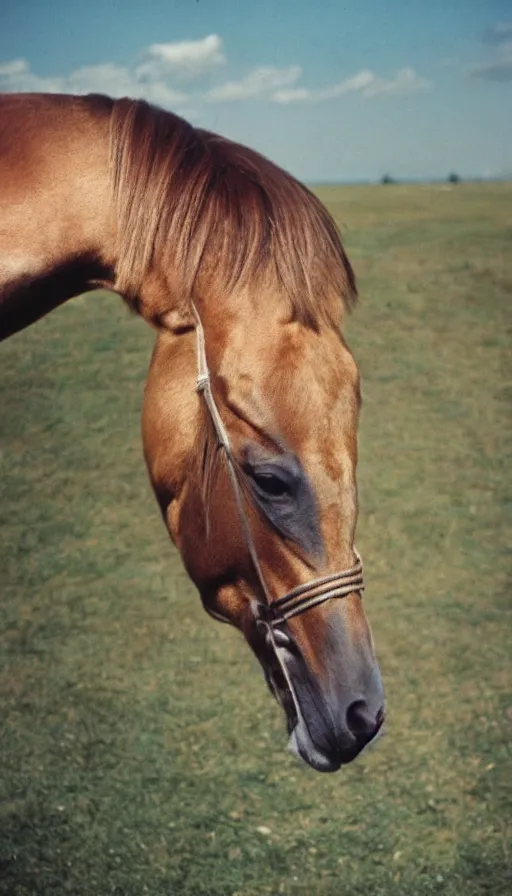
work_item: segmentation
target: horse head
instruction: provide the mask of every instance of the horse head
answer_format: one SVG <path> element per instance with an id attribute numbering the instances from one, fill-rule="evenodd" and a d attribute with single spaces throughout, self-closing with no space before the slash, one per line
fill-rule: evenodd
<path id="1" fill-rule="evenodd" d="M 194 329 L 176 336 L 163 334 L 157 340 L 146 388 L 143 421 L 145 455 L 152 484 L 169 531 L 209 613 L 241 630 L 263 668 L 268 684 L 285 711 L 292 749 L 316 770 L 331 771 L 352 760 L 379 731 L 384 717 L 382 684 L 362 599 L 362 577 L 354 544 L 357 510 L 356 477 L 358 416 L 360 395 L 358 368 L 338 329 L 324 324 L 315 329 L 290 318 L 285 305 L 261 294 L 255 305 L 238 298 L 219 315 L 206 302 Z M 205 374 L 214 408 L 204 398 Z M 200 355 L 204 333 L 204 368 Z"/>

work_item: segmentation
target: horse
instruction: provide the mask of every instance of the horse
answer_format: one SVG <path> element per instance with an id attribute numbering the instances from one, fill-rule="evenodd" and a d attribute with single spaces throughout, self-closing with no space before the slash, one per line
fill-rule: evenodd
<path id="1" fill-rule="evenodd" d="M 358 508 L 356 480 L 358 417 L 361 403 L 359 371 L 342 333 L 343 314 L 357 301 L 356 280 L 335 223 L 317 197 L 285 171 L 251 149 L 195 127 L 175 115 L 138 100 L 27 94 L 0 97 L 0 339 L 10 336 L 75 295 L 100 287 L 116 292 L 158 331 L 144 394 L 142 427 L 145 462 L 163 519 L 208 613 L 242 632 L 284 712 L 291 750 L 317 771 L 334 771 L 352 760 L 378 735 L 384 720 L 384 691 L 363 600 L 363 566 L 354 544 Z"/>

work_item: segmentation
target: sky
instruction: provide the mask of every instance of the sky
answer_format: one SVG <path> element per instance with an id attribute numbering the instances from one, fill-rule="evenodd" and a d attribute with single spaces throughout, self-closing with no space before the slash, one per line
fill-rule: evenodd
<path id="1" fill-rule="evenodd" d="M 93 92 L 141 97 L 178 113 L 193 123 L 255 148 L 308 183 L 378 180 L 386 173 L 398 179 L 444 179 L 452 171 L 463 177 L 512 177 L 512 0 L 283 0 L 43 0 L 0 0 L 0 91 Z"/>

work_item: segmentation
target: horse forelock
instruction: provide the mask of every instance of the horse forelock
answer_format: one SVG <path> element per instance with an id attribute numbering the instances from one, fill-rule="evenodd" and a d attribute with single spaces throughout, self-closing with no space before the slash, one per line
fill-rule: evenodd
<path id="1" fill-rule="evenodd" d="M 333 219 L 316 196 L 294 178 L 255 151 L 195 127 L 178 117 L 141 101 L 115 100 L 111 118 L 111 162 L 119 238 L 116 288 L 128 297 L 136 297 L 148 272 L 157 267 L 171 273 L 181 300 L 194 298 L 197 288 L 208 288 L 215 294 L 232 293 L 236 287 L 258 286 L 262 279 L 274 278 L 275 286 L 288 297 L 294 318 L 317 329 L 320 323 L 339 326 L 342 308 L 349 308 L 356 299 L 355 278 Z"/>

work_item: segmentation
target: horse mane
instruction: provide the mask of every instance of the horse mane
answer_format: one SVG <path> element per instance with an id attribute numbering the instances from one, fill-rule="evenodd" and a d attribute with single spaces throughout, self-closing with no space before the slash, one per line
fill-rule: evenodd
<path id="1" fill-rule="evenodd" d="M 293 177 L 255 151 L 193 126 L 179 117 L 141 101 L 122 99 L 114 101 L 111 117 L 110 140 L 114 198 L 119 236 L 116 289 L 130 299 L 135 299 L 147 274 L 156 266 L 167 269 L 175 280 L 180 300 L 190 301 L 205 282 L 217 294 L 230 293 L 237 287 L 258 285 L 262 277 L 272 276 L 291 303 L 293 318 L 317 330 L 321 322 L 339 328 L 342 307 L 350 308 L 357 296 L 354 273 L 345 253 L 335 222 L 317 197 Z"/>

